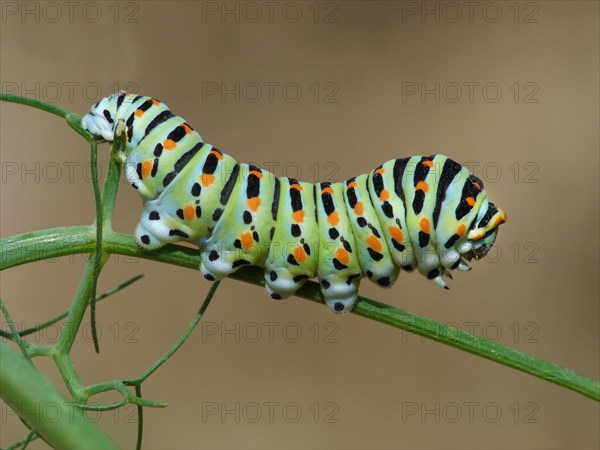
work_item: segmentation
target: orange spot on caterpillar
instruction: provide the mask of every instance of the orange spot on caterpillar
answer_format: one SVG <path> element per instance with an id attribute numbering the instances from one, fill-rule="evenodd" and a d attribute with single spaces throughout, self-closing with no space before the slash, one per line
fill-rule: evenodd
<path id="1" fill-rule="evenodd" d="M 466 230 L 466 225 L 464 224 L 460 224 L 457 228 L 457 229 L 456 233 L 461 237 L 465 234 Z"/>
<path id="2" fill-rule="evenodd" d="M 292 217 L 296 223 L 303 223 L 305 214 L 304 210 L 299 210 L 292 213 Z"/>
<path id="3" fill-rule="evenodd" d="M 471 207 L 475 205 L 475 199 L 472 197 L 467 197 L 465 200 L 470 207 L 471 205 Z"/>
<path id="4" fill-rule="evenodd" d="M 254 240 L 251 233 L 249 233 L 251 232 L 241 233 L 240 240 L 243 248 L 247 248 L 251 247 L 254 243 Z"/>
<path id="5" fill-rule="evenodd" d="M 473 235 L 472 240 L 478 240 L 482 239 L 485 235 L 485 233 L 484 231 L 480 231 Z"/>
<path id="6" fill-rule="evenodd" d="M 261 179 L 263 178 L 263 174 L 262 173 L 255 170 L 253 170 L 249 172 L 249 175 L 255 175 L 257 178 Z"/>
<path id="7" fill-rule="evenodd" d="M 151 160 L 147 160 L 143 162 L 142 167 L 142 174 L 143 178 L 150 176 L 153 165 L 153 161 Z"/>
<path id="8" fill-rule="evenodd" d="M 203 173 L 202 175 L 201 173 L 200 179 L 204 187 L 207 187 L 213 183 L 215 179 L 215 176 L 211 174 L 209 174 Z"/>
<path id="9" fill-rule="evenodd" d="M 330 225 L 335 226 L 339 223 L 339 216 L 337 212 L 335 211 L 328 216 L 327 220 Z"/>
<path id="10" fill-rule="evenodd" d="M 427 183 L 422 181 L 419 181 L 416 186 L 415 189 L 416 190 L 421 190 L 424 192 L 428 192 L 429 187 Z"/>
<path id="11" fill-rule="evenodd" d="M 302 246 L 298 246 L 293 250 L 293 255 L 297 262 L 301 264 L 304 263 L 307 257 L 305 251 Z"/>
<path id="12" fill-rule="evenodd" d="M 184 123 L 183 125 L 182 123 L 182 126 L 184 129 L 186 133 L 186 134 L 190 134 L 192 131 L 192 130 L 188 125 Z"/>
<path id="13" fill-rule="evenodd" d="M 160 105 L 159 104 L 159 101 L 153 98 L 151 100 L 153 105 L 156 106 Z"/>
<path id="14" fill-rule="evenodd" d="M 190 220 L 194 219 L 195 215 L 195 207 L 191 205 L 187 205 L 184 209 L 184 216 L 186 220 Z"/>
<path id="15" fill-rule="evenodd" d="M 473 185 L 479 190 L 481 190 L 481 187 L 479 183 L 475 182 L 473 182 Z"/>
<path id="16" fill-rule="evenodd" d="M 163 143 L 163 146 L 165 150 L 171 150 L 176 147 L 176 142 L 170 139 L 166 139 Z"/>
<path id="17" fill-rule="evenodd" d="M 357 202 L 354 208 L 354 210 L 355 214 L 360 215 L 362 215 L 364 212 L 364 206 L 362 202 Z"/>
<path id="18" fill-rule="evenodd" d="M 327 186 L 329 187 L 325 187 L 321 192 L 322 194 L 325 193 L 330 193 L 328 194 L 333 195 L 333 191 L 331 187 Z"/>
<path id="19" fill-rule="evenodd" d="M 380 252 L 382 248 L 382 245 L 378 238 L 374 235 L 370 235 L 366 240 L 367 245 L 372 249 L 377 252 Z"/>
<path id="20" fill-rule="evenodd" d="M 137 109 L 135 113 L 136 117 L 139 118 L 143 116 L 144 112 L 143 110 L 139 109 Z"/>
<path id="21" fill-rule="evenodd" d="M 336 252 L 336 257 L 342 264 L 346 265 L 348 264 L 350 260 L 350 256 L 349 254 L 344 248 L 340 247 Z"/>
<path id="22" fill-rule="evenodd" d="M 303 189 L 301 185 L 295 183 L 290 185 L 290 189 L 294 189 L 298 191 L 302 191 Z"/>
<path id="23" fill-rule="evenodd" d="M 395 226 L 389 226 L 388 229 L 392 237 L 396 242 L 401 243 L 403 242 L 403 233 L 401 229 L 399 227 Z"/>
<path id="24" fill-rule="evenodd" d="M 379 196 L 380 200 L 385 201 L 387 201 L 389 198 L 389 191 L 385 189 L 383 190 L 382 190 Z"/>
<path id="25" fill-rule="evenodd" d="M 347 185 L 347 189 L 354 188 L 358 187 L 357 186 L 357 183 L 355 181 L 351 182 L 351 183 Z"/>
<path id="26" fill-rule="evenodd" d="M 424 217 L 420 220 L 419 224 L 422 231 L 426 233 L 430 233 L 430 223 L 428 219 Z"/>
<path id="27" fill-rule="evenodd" d="M 258 197 L 253 197 L 247 200 L 247 202 L 248 208 L 254 212 L 257 211 L 258 208 L 261 202 L 260 198 Z"/>
<path id="28" fill-rule="evenodd" d="M 213 150 L 213 151 L 210 152 L 210 154 L 214 155 L 218 160 L 222 160 L 223 158 L 222 154 L 221 154 L 218 152 Z"/>
<path id="29" fill-rule="evenodd" d="M 428 166 L 429 168 L 433 168 L 434 164 L 433 161 L 429 160 L 424 160 L 426 161 L 422 161 L 422 164 Z"/>

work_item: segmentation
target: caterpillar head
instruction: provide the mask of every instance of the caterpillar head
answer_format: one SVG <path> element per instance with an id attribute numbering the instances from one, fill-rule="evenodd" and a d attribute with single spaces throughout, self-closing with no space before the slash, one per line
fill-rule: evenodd
<path id="1" fill-rule="evenodd" d="M 82 118 L 82 127 L 94 135 L 97 139 L 107 141 L 113 141 L 118 120 L 118 111 L 122 104 L 131 103 L 130 97 L 134 97 L 122 91 L 102 99 L 93 105 L 89 113 Z"/>
<path id="2" fill-rule="evenodd" d="M 488 203 L 482 210 L 475 221 L 473 223 L 472 228 L 467 235 L 471 248 L 463 256 L 468 260 L 476 259 L 477 260 L 483 258 L 488 252 L 495 242 L 498 232 L 499 225 L 505 222 L 507 217 L 505 212 L 497 207 L 492 203 Z"/>

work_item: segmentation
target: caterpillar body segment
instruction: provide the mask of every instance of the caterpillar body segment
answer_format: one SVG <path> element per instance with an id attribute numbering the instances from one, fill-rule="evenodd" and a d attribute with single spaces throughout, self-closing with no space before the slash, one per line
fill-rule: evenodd
<path id="1" fill-rule="evenodd" d="M 304 284 L 306 280 L 316 276 L 319 257 L 319 231 L 315 207 L 314 186 L 306 182 L 300 182 L 295 179 L 284 177 L 276 180 L 275 197 L 272 210 L 272 215 L 275 221 L 275 226 L 269 231 L 272 233 L 269 254 L 265 263 L 265 285 L 270 296 L 275 299 L 282 299 L 294 294 L 296 290 Z"/>
<path id="2" fill-rule="evenodd" d="M 275 191 L 275 183 L 274 178 L 270 173 L 261 171 L 258 167 L 246 164 L 239 164 L 237 174 L 231 174 L 235 178 L 230 195 L 221 197 L 223 211 L 203 248 L 201 271 L 208 279 L 218 280 L 233 272 L 243 265 L 256 265 L 263 266 L 268 255 L 271 240 L 270 231 L 275 223 L 271 212 Z"/>
<path id="3" fill-rule="evenodd" d="M 393 256 L 384 231 L 384 227 L 379 218 L 369 195 L 368 186 L 370 178 L 368 173 L 346 180 L 344 190 L 344 201 L 354 236 L 359 263 L 362 273 L 372 282 L 382 287 L 390 287 L 398 277 L 400 269 L 394 262 Z"/>
<path id="4" fill-rule="evenodd" d="M 482 182 L 461 165 L 442 155 L 416 156 L 388 161 L 370 172 L 339 183 L 324 182 L 313 184 L 285 177 L 279 178 L 253 165 L 241 163 L 202 140 L 201 136 L 182 118 L 173 114 L 166 105 L 155 99 L 121 92 L 99 101 L 82 120 L 82 126 L 100 139 L 112 141 L 119 123 L 124 121 L 127 145 L 125 152 L 126 178 L 140 194 L 145 207 L 135 234 L 139 244 L 148 250 L 182 240 L 199 246 L 202 258 L 200 271 L 208 280 L 218 280 L 246 265 L 257 265 L 264 268 L 264 282 L 271 299 L 289 298 L 307 279 L 318 277 L 324 298 L 330 310 L 340 313 L 350 311 L 355 303 L 360 281 L 363 276 L 381 287 L 390 287 L 396 280 L 400 271 L 417 271 L 443 288 L 452 270 L 470 271 L 466 260 L 482 258 L 494 243 L 499 225 L 506 220 L 506 214 L 489 201 Z"/>
<path id="5" fill-rule="evenodd" d="M 409 158 L 388 161 L 372 171 L 369 175 L 367 186 L 368 194 L 371 200 L 395 265 L 405 271 L 412 272 L 415 267 L 415 258 L 413 248 L 408 236 L 407 217 L 407 212 L 405 206 L 405 196 L 402 185 L 402 180 L 405 176 L 405 168 Z M 394 195 L 390 195 L 390 188 L 394 189 Z"/>
<path id="6" fill-rule="evenodd" d="M 362 272 L 359 262 L 358 251 L 352 230 L 349 216 L 343 199 L 344 183 L 334 183 L 324 182 L 315 184 L 317 203 L 316 207 L 319 226 L 319 252 L 318 275 L 321 285 L 321 290 L 328 306 L 335 311 L 340 312 L 351 309 L 355 301 Z"/>

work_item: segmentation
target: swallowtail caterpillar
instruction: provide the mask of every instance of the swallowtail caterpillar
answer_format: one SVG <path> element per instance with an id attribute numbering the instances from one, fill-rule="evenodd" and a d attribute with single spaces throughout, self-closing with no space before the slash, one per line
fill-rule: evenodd
<path id="1" fill-rule="evenodd" d="M 329 308 L 338 314 L 350 311 L 355 303 L 360 280 L 365 277 L 379 286 L 390 287 L 396 280 L 400 271 L 417 271 L 447 290 L 444 276 L 451 277 L 451 270 L 471 270 L 465 260 L 479 259 L 486 255 L 496 238 L 499 225 L 506 221 L 506 213 L 489 201 L 483 183 L 466 168 L 443 155 L 417 156 L 387 161 L 368 173 L 338 183 L 322 182 L 313 184 L 286 177 L 279 178 L 253 165 L 241 163 L 209 144 L 182 118 L 173 114 L 165 104 L 153 98 L 121 92 L 100 100 L 82 120 L 83 127 L 99 139 L 113 141 L 119 124 L 124 122 L 126 135 L 125 166 L 127 179 L 142 197 L 144 208 L 136 233 L 138 244 L 149 250 L 182 240 L 199 246 L 202 258 L 200 271 L 208 280 L 219 280 L 245 265 L 256 265 L 264 268 L 264 280 L 268 294 L 275 300 L 290 297 L 307 279 L 318 277 L 322 293 Z"/>

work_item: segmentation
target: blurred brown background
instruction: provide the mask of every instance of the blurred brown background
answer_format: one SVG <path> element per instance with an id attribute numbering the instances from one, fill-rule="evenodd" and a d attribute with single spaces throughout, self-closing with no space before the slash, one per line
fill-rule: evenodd
<path id="1" fill-rule="evenodd" d="M 4 1 L 2 7 L 0 71 L 2 91 L 39 98 L 84 115 L 95 101 L 122 88 L 159 98 L 187 120 L 210 142 L 241 160 L 257 163 L 280 175 L 340 180 L 369 170 L 388 159 L 416 154 L 442 153 L 471 166 L 484 182 L 492 200 L 508 212 L 509 221 L 502 228 L 494 251 L 469 274 L 457 274 L 448 293 L 418 275 L 403 275 L 390 291 L 363 282 L 362 294 L 492 339 L 599 379 L 598 237 L 598 66 L 598 2 L 521 2 L 165 2 L 27 2 Z M 280 303 L 269 301 L 263 289 L 229 280 L 223 283 L 201 326 L 179 353 L 144 384 L 144 396 L 169 403 L 167 410 L 146 410 L 145 448 L 599 448 L 598 404 L 580 395 L 485 360 L 355 316 L 335 317 L 325 307 L 295 298 Z M 43 228 L 92 223 L 94 210 L 86 144 L 57 117 L 19 105 L 1 104 L 1 237 Z M 147 277 L 99 306 L 102 354 L 94 354 L 88 326 L 72 352 L 84 383 L 138 375 L 175 341 L 193 316 L 209 286 L 196 272 L 115 255 L 102 273 L 99 293 L 140 272 Z M 28 327 L 69 308 L 86 259 L 79 255 L 15 268 L 2 273 L 2 297 L 19 326 Z M 91 416 L 122 448 L 135 445 L 134 408 Z M 137 193 L 123 182 L 114 219 L 117 231 L 132 233 L 142 210 Z M 26 430 L 2 402 L 0 445 L 5 446 L 26 436 Z M 39 334 L 38 341 L 56 341 L 58 326 Z M 39 366 L 60 384 L 56 370 L 45 360 Z M 108 146 L 102 146 L 104 168 Z"/>

